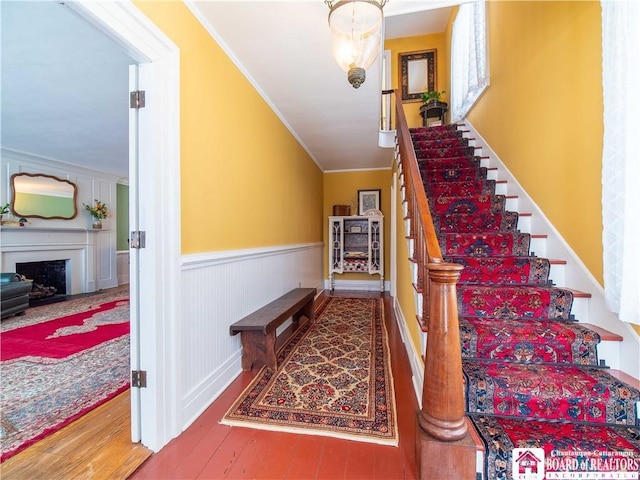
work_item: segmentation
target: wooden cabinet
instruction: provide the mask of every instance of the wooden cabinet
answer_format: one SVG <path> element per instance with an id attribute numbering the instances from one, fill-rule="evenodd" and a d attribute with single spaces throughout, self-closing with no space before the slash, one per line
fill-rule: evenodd
<path id="1" fill-rule="evenodd" d="M 329 266 L 330 288 L 334 290 L 335 274 L 354 273 L 367 273 L 371 275 L 378 275 L 380 280 L 380 292 L 384 291 L 383 227 L 383 216 L 330 216 L 329 221 Z"/>

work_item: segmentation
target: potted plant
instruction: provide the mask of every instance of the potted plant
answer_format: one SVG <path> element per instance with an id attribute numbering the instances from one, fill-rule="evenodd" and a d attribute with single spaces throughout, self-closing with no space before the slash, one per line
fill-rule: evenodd
<path id="1" fill-rule="evenodd" d="M 10 204 L 8 203 L 4 204 L 6 205 L 1 205 L 0 208 L 0 224 L 4 224 L 4 215 L 10 213 Z"/>
<path id="2" fill-rule="evenodd" d="M 92 228 L 97 229 L 101 229 L 102 225 L 101 220 L 103 220 L 110 216 L 110 211 L 105 203 L 95 199 L 95 204 L 91 205 L 83 204 L 85 208 L 93 218 Z"/>
<path id="3" fill-rule="evenodd" d="M 441 102 L 441 96 L 447 92 L 442 90 L 441 92 L 435 91 L 426 91 L 422 93 L 422 100 L 424 104 L 436 104 L 440 103 L 446 105 L 446 102 Z"/>
<path id="4" fill-rule="evenodd" d="M 448 104 L 440 98 L 447 92 L 443 91 L 426 91 L 422 93 L 422 98 L 423 104 L 420 108 L 420 113 L 423 119 L 423 126 L 429 126 L 428 118 L 438 117 L 441 124 L 444 123 L 445 114 L 448 110 Z"/>

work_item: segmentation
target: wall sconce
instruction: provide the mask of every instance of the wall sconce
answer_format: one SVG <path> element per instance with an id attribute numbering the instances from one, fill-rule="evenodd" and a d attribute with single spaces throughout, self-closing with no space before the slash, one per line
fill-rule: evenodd
<path id="1" fill-rule="evenodd" d="M 334 56 L 338 64 L 348 75 L 348 79 L 354 88 L 359 88 L 366 78 L 366 71 L 376 59 L 380 50 L 383 8 L 388 0 L 324 0 L 330 9 L 328 20 L 332 35 L 332 47 Z"/>

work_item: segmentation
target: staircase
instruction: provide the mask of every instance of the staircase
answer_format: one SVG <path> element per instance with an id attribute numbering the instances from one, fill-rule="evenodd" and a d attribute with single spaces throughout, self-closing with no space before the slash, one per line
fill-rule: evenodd
<path id="1" fill-rule="evenodd" d="M 589 294 L 558 286 L 552 279 L 562 275 L 563 261 L 544 258 L 546 237 L 530 233 L 531 215 L 517 212 L 517 199 L 506 195 L 505 183 L 498 180 L 459 125 L 411 129 L 411 137 L 444 261 L 464 266 L 457 285 L 458 310 L 465 390 L 466 411 L 483 445 L 483 478 L 513 478 L 512 457 L 514 448 L 544 448 L 548 470 L 567 466 L 554 452 L 585 452 L 587 462 L 576 468 L 603 468 L 602 459 L 618 459 L 617 463 L 607 463 L 606 468 L 640 469 L 640 423 L 638 419 L 639 390 L 611 374 L 600 354 L 611 348 L 603 345 L 621 340 L 619 336 L 577 321 L 588 311 Z M 639 463 L 620 462 L 635 457 Z"/>

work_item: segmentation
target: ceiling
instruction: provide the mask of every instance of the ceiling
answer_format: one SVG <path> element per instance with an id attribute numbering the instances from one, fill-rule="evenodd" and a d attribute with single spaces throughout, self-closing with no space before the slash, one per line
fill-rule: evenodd
<path id="1" fill-rule="evenodd" d="M 128 174 L 128 65 L 135 63 L 118 45 L 63 4 L 53 1 L 24 2 L 1 0 L 2 50 L 2 147 L 71 163 L 126 178 Z M 321 1 L 199 1 L 187 0 L 187 4 L 324 171 L 390 167 L 391 150 L 378 147 L 380 60 L 367 71 L 367 81 L 357 90 L 351 86 L 331 56 L 331 39 L 327 21 L 328 7 Z M 454 2 L 391 0 L 384 8 L 386 39 L 443 32 Z"/>

